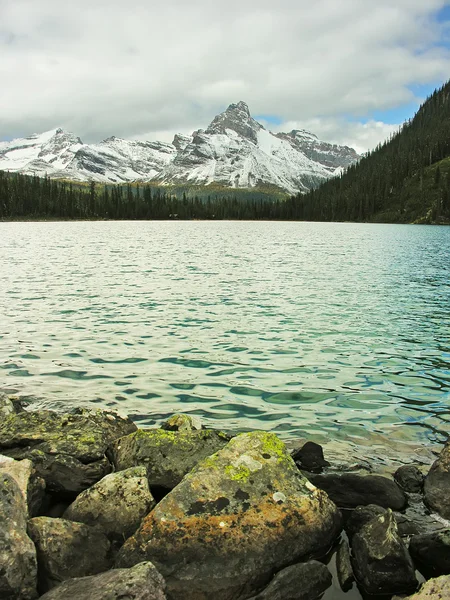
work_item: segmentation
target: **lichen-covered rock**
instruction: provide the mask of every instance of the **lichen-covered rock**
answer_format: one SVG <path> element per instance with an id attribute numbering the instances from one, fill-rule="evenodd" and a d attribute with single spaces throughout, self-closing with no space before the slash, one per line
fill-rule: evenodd
<path id="1" fill-rule="evenodd" d="M 418 592 L 406 598 L 402 600 L 448 600 L 450 597 L 450 575 L 445 575 L 437 578 L 431 579 L 423 584 Z"/>
<path id="2" fill-rule="evenodd" d="M 18 485 L 25 499 L 28 511 L 28 516 L 35 516 L 39 512 L 45 493 L 45 482 L 41 477 L 37 476 L 36 470 L 32 462 L 26 459 L 18 461 L 4 455 L 0 455 L 0 473 L 7 473 L 13 477 Z"/>
<path id="3" fill-rule="evenodd" d="M 265 589 L 250 600 L 310 600 L 319 598 L 332 584 L 332 577 L 326 566 L 318 561 L 313 560 L 308 562 L 296 564 L 285 568 L 277 573 L 269 584 Z"/>
<path id="4" fill-rule="evenodd" d="M 450 520 L 450 440 L 448 440 L 444 448 L 437 459 L 433 464 L 428 474 L 425 479 L 424 486 L 425 503 L 434 511 L 438 513 L 447 520 Z"/>
<path id="5" fill-rule="evenodd" d="M 340 586 L 343 591 L 348 591 L 352 586 L 354 579 L 353 571 L 351 563 L 350 551 L 349 546 L 346 540 L 343 540 L 339 545 L 336 555 L 336 568 L 338 579 Z"/>
<path id="6" fill-rule="evenodd" d="M 166 578 L 171 600 L 236 600 L 254 595 L 269 581 L 273 572 L 307 556 L 327 549 L 341 530 L 341 515 L 325 493 L 319 490 L 301 475 L 283 443 L 273 434 L 258 431 L 236 436 L 220 451 L 205 459 L 182 480 L 155 508 L 143 521 L 136 534 L 127 541 L 119 552 L 117 566 L 128 566 L 150 559 Z"/>
<path id="7" fill-rule="evenodd" d="M 178 413 L 173 415 L 168 419 L 161 424 L 161 429 L 171 431 L 189 431 L 200 430 L 203 428 L 199 417 L 192 415 Z"/>
<path id="8" fill-rule="evenodd" d="M 411 538 L 409 547 L 411 555 L 421 570 L 428 574 L 437 575 L 446 575 L 450 574 L 450 529 L 444 529 L 436 532 L 414 536 Z"/>
<path id="9" fill-rule="evenodd" d="M 110 548 L 110 542 L 102 532 L 81 523 L 76 523 L 64 519 L 44 517 L 37 517 L 30 520 L 28 524 L 28 532 L 36 547 L 39 572 L 39 588 L 42 593 L 54 587 L 63 581 L 71 578 L 92 575 L 106 571 L 111 567 Z"/>
<path id="10" fill-rule="evenodd" d="M 353 554 L 353 568 L 356 579 L 368 594 L 384 594 L 407 593 L 416 589 L 418 584 L 415 575 L 415 570 L 412 560 L 404 543 L 398 535 L 396 523 L 392 510 L 388 509 L 382 514 L 374 517 L 367 523 L 363 524 L 358 532 L 353 535 L 351 542 Z"/>
<path id="11" fill-rule="evenodd" d="M 33 543 L 27 534 L 27 508 L 24 496 L 14 478 L 6 473 L 0 473 L 0 599 L 5 600 L 31 600 L 37 597 L 36 587 L 37 583 L 37 572 L 36 551 Z"/>
<path id="12" fill-rule="evenodd" d="M 328 473 L 326 474 L 312 475 L 308 477 L 316 486 L 326 491 L 329 496 L 339 507 L 346 508 L 353 508 L 361 505 L 376 504 L 385 508 L 390 508 L 394 510 L 403 510 L 408 502 L 404 493 L 395 481 L 382 476 L 374 475 L 364 475 L 353 473 L 335 474 L 337 473 Z"/>
<path id="13" fill-rule="evenodd" d="M 71 579 L 65 581 L 42 596 L 40 600 L 166 600 L 164 579 L 150 562 L 145 562 L 128 569 L 115 569 L 98 575 Z"/>
<path id="14" fill-rule="evenodd" d="M 404 490 L 411 493 L 417 493 L 422 490 L 424 481 L 424 477 L 422 473 L 418 467 L 414 465 L 403 465 L 398 468 L 394 474 L 394 479 L 400 486 Z"/>
<path id="15" fill-rule="evenodd" d="M 97 525 L 112 539 L 116 541 L 123 541 L 135 532 L 144 516 L 148 514 L 155 504 L 153 497 L 150 492 L 145 467 L 132 467 L 132 468 L 107 475 L 91 487 L 80 494 L 64 513 L 64 518 L 92 525 Z"/>
<path id="16" fill-rule="evenodd" d="M 225 434 L 212 430 L 190 431 L 168 431 L 160 429 L 151 429 L 149 430 L 139 430 L 132 434 L 122 438 L 113 443 L 110 450 L 116 470 L 121 470 L 136 466 L 146 466 L 150 486 L 159 486 L 171 489 L 175 487 L 190 470 L 202 460 L 224 447 L 229 439 Z"/>
<path id="17" fill-rule="evenodd" d="M 62 414 L 46 410 L 35 412 L 25 412 L 10 415 L 0 422 L 0 451 L 5 455 L 18 459 L 28 458 L 35 464 L 38 474 L 44 478 L 48 489 L 53 492 L 75 494 L 92 485 L 111 470 L 110 464 L 105 455 L 108 446 L 116 439 L 136 430 L 136 426 L 128 419 L 123 418 L 110 411 L 77 409 L 70 413 Z"/>

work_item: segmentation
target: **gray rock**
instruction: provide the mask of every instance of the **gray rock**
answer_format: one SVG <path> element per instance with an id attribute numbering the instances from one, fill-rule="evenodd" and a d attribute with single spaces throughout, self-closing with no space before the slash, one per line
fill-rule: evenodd
<path id="1" fill-rule="evenodd" d="M 404 490 L 411 493 L 417 493 L 422 490 L 424 481 L 424 477 L 422 473 L 419 468 L 413 465 L 404 465 L 399 467 L 394 474 L 394 479 L 400 486 Z"/>
<path id="2" fill-rule="evenodd" d="M 450 597 L 450 576 L 445 575 L 437 578 L 431 579 L 423 584 L 418 592 L 403 599 L 406 600 L 448 600 Z"/>
<path id="3" fill-rule="evenodd" d="M 312 600 L 320 597 L 332 584 L 332 577 L 326 566 L 318 561 L 313 560 L 308 562 L 296 564 L 285 568 L 277 573 L 267 587 L 261 592 L 250 600 Z"/>
<path id="4" fill-rule="evenodd" d="M 376 504 L 385 508 L 390 508 L 394 510 L 402 510 L 406 507 L 407 501 L 405 494 L 393 480 L 377 475 L 362 475 L 354 473 L 334 474 L 336 473 L 329 473 L 325 474 L 313 475 L 307 477 L 318 487 L 326 491 L 329 496 L 339 507 L 348 508 L 353 508 L 361 505 Z"/>
<path id="5" fill-rule="evenodd" d="M 132 434 L 122 438 L 113 443 L 110 450 L 116 470 L 122 470 L 135 466 L 146 466 L 150 486 L 160 486 L 170 489 L 174 488 L 190 470 L 206 457 L 213 454 L 225 446 L 229 439 L 225 434 L 211 430 L 191 431 L 170 431 L 159 429 L 139 430 Z"/>
<path id="6" fill-rule="evenodd" d="M 17 397 L 1 393 L 0 394 L 0 418 L 2 419 L 12 414 L 16 414 L 24 411 L 21 401 Z"/>
<path id="7" fill-rule="evenodd" d="M 112 562 L 110 556 L 110 543 L 104 534 L 100 531 L 83 524 L 62 519 L 45 517 L 37 517 L 30 520 L 28 524 L 28 532 L 36 547 L 39 572 L 39 588 L 41 593 L 45 592 L 67 579 L 92 575 L 106 571 L 111 567 Z"/>
<path id="8" fill-rule="evenodd" d="M 45 479 L 49 491 L 62 493 L 77 494 L 97 481 L 112 469 L 105 455 L 108 446 L 117 438 L 136 430 L 136 426 L 128 419 L 123 418 L 112 412 L 96 410 L 77 409 L 70 413 L 62 414 L 50 411 L 26 412 L 10 415 L 0 423 L 0 450 L 3 454 L 18 459 L 28 458 L 35 464 L 38 474 Z"/>
<path id="9" fill-rule="evenodd" d="M 437 459 L 433 464 L 428 474 L 425 479 L 424 490 L 425 501 L 430 509 L 438 513 L 448 521 L 450 517 L 450 440 L 448 440 L 444 448 Z"/>
<path id="10" fill-rule="evenodd" d="M 0 454 L 0 473 L 7 473 L 13 477 L 18 485 L 25 499 L 28 511 L 28 516 L 35 516 L 39 512 L 45 493 L 45 482 L 41 477 L 37 476 L 36 470 L 32 462 L 26 459 L 18 461 Z"/>
<path id="11" fill-rule="evenodd" d="M 351 541 L 353 554 L 353 568 L 357 581 L 368 594 L 384 594 L 409 593 L 417 588 L 414 565 L 405 545 L 399 536 L 397 530 L 396 522 L 392 512 L 389 508 L 384 514 L 372 518 L 369 522 L 364 524 L 357 533 L 355 533 Z"/>
<path id="12" fill-rule="evenodd" d="M 427 574 L 438 575 L 446 575 L 450 574 L 450 529 L 445 529 L 427 534 L 412 536 L 409 547 L 411 555 L 419 568 Z"/>
<path id="13" fill-rule="evenodd" d="M 255 594 L 269 581 L 273 572 L 313 553 L 325 552 L 341 530 L 341 514 L 324 492 L 320 491 L 301 475 L 283 443 L 274 434 L 257 431 L 236 436 L 222 450 L 205 459 L 182 480 L 155 508 L 143 521 L 136 534 L 127 540 L 118 555 L 118 566 L 128 566 L 150 559 L 166 578 L 171 600 L 232 600 L 243 599 Z"/>
<path id="14" fill-rule="evenodd" d="M 351 563 L 350 551 L 349 546 L 346 540 L 343 540 L 339 546 L 336 555 L 336 566 L 338 579 L 340 586 L 343 591 L 348 591 L 352 586 L 354 579 L 353 571 Z"/>
<path id="15" fill-rule="evenodd" d="M 111 539 L 123 541 L 135 532 L 143 518 L 148 514 L 155 504 L 153 497 L 150 492 L 145 467 L 132 467 L 132 468 L 107 475 L 91 487 L 80 494 L 64 513 L 64 518 L 92 525 L 98 525 Z"/>
<path id="16" fill-rule="evenodd" d="M 371 521 L 375 517 L 386 514 L 386 510 L 376 504 L 372 504 L 365 506 L 359 506 L 354 509 L 346 522 L 344 527 L 350 541 L 357 532 L 360 531 L 363 526 Z"/>
<path id="17" fill-rule="evenodd" d="M 37 597 L 37 566 L 35 546 L 27 534 L 27 508 L 24 496 L 14 478 L 6 473 L 0 473 L 0 599 L 5 600 L 31 600 Z"/>
<path id="18" fill-rule="evenodd" d="M 161 428 L 168 431 L 189 431 L 200 430 L 203 428 L 199 417 L 192 415 L 177 413 L 162 423 Z"/>
<path id="19" fill-rule="evenodd" d="M 128 569 L 115 569 L 98 575 L 68 580 L 41 596 L 41 600 L 166 600 L 164 579 L 150 562 L 145 562 Z"/>

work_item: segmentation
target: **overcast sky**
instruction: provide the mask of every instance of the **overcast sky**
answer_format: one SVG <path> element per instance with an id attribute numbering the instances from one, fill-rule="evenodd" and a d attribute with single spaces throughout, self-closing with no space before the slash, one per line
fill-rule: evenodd
<path id="1" fill-rule="evenodd" d="M 261 0 L 79 0 L 65 3 L 60 0 L 0 0 L 0 140 L 9 139 L 62 126 L 88 142 L 99 141 L 113 134 L 126 138 L 171 140 L 175 132 L 188 133 L 207 124 L 229 104 L 241 100 L 248 102 L 252 114 L 272 130 L 283 131 L 305 127 L 326 141 L 345 143 L 363 151 L 374 146 L 414 113 L 433 88 L 450 78 L 450 1 L 434 0 Z"/>

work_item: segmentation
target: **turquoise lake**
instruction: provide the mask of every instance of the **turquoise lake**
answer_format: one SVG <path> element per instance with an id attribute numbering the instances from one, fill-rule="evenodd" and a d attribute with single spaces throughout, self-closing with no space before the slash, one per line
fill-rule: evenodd
<path id="1" fill-rule="evenodd" d="M 13 390 L 40 406 L 59 409 L 74 405 L 109 407 L 130 415 L 141 426 L 153 426 L 177 410 L 201 416 L 206 425 L 241 430 L 258 428 L 273 431 L 285 438 L 305 437 L 321 442 L 339 441 L 357 445 L 370 444 L 400 449 L 409 445 L 441 443 L 450 431 L 450 227 L 362 224 L 276 222 L 140 222 L 50 222 L 0 223 L 0 390 Z"/>

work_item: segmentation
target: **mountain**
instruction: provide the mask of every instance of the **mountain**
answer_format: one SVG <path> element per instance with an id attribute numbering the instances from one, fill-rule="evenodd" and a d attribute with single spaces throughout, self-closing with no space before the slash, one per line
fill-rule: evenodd
<path id="1" fill-rule="evenodd" d="M 216 116 L 206 129 L 193 132 L 192 136 L 176 134 L 172 143 L 131 141 L 112 136 L 97 144 L 83 144 L 80 138 L 59 129 L 21 139 L 0 143 L 0 169 L 61 179 L 115 183 L 134 181 L 153 182 L 166 185 L 175 184 L 209 185 L 213 183 L 232 188 L 249 188 L 272 186 L 290 193 L 305 192 L 345 169 L 360 158 L 353 149 L 320 141 L 314 134 L 301 130 L 275 134 L 267 130 L 251 116 L 248 106 L 243 102 L 231 105 L 222 113 Z"/>
<path id="2" fill-rule="evenodd" d="M 413 119 L 408 120 L 393 137 L 362 158 L 358 163 L 349 167 L 343 175 L 323 183 L 320 187 L 306 194 L 293 197 L 286 202 L 286 209 L 291 217 L 297 219 L 327 221 L 363 221 L 411 223 L 450 223 L 450 80 L 431 95 L 419 109 Z"/>

